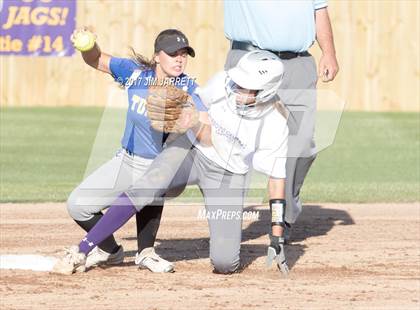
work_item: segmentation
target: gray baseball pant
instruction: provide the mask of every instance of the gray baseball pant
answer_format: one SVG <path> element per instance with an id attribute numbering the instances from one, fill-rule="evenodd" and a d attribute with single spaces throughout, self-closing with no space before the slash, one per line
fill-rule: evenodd
<path id="1" fill-rule="evenodd" d="M 288 111 L 288 117 L 287 122 L 289 130 L 288 143 L 288 157 L 286 163 L 286 185 L 285 189 L 286 203 L 286 207 L 285 220 L 291 224 L 295 222 L 302 210 L 302 203 L 300 199 L 300 191 L 306 176 L 312 164 L 316 157 L 316 150 L 314 138 L 316 110 L 316 94 L 317 70 L 315 60 L 311 55 L 306 57 L 298 57 L 286 60 L 282 60 L 284 67 L 284 76 L 283 81 L 278 91 L 278 95 Z M 228 54 L 225 66 L 226 70 L 235 66 L 239 60 L 247 51 L 237 50 L 230 50 Z"/>
<path id="2" fill-rule="evenodd" d="M 153 160 L 134 155 L 130 155 L 124 150 L 120 150 L 113 158 L 97 169 L 72 191 L 67 200 L 67 209 L 70 215 L 74 220 L 81 221 L 86 221 L 90 219 L 97 213 L 108 207 L 113 202 L 139 179 L 149 167 Z"/>
<path id="3" fill-rule="evenodd" d="M 238 268 L 240 261 L 239 256 L 240 252 L 242 217 L 242 211 L 244 200 L 246 175 L 234 174 L 224 169 L 207 158 L 198 150 L 194 148 L 186 137 L 182 136 L 169 145 L 153 162 L 142 178 L 138 180 L 132 189 L 126 192 L 138 210 L 147 205 L 157 201 L 166 192 L 171 191 L 178 192 L 186 186 L 194 184 L 198 185 L 204 197 L 210 233 L 210 259 L 216 271 L 222 273 L 232 273 Z"/>

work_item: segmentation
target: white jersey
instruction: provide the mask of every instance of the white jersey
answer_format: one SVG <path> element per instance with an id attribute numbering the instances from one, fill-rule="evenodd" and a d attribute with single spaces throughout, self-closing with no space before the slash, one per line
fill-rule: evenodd
<path id="1" fill-rule="evenodd" d="M 214 77 L 205 87 L 197 90 L 197 92 L 202 100 L 208 107 L 208 112 L 212 127 L 212 142 L 213 146 L 209 147 L 199 143 L 195 145 L 205 156 L 225 169 L 231 172 L 239 174 L 246 174 L 252 165 L 255 169 L 269 176 L 277 178 L 285 178 L 286 175 L 285 166 L 287 155 L 287 142 L 288 130 L 285 117 L 273 106 L 269 112 L 258 118 L 249 118 L 239 115 L 229 105 L 226 98 L 224 85 L 226 76 L 226 72 L 221 72 Z"/>

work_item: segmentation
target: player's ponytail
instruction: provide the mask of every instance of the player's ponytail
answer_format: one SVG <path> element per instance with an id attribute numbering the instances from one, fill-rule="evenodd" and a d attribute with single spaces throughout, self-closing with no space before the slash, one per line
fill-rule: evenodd
<path id="1" fill-rule="evenodd" d="M 146 69 L 150 69 L 155 70 L 156 66 L 156 63 L 153 58 L 149 60 L 148 58 L 136 52 L 133 47 L 130 47 L 132 54 L 131 59 L 137 63 L 142 70 Z"/>

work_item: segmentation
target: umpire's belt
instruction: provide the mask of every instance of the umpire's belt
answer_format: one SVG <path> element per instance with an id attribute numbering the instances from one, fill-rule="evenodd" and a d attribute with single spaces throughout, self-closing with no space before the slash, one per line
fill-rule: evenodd
<path id="1" fill-rule="evenodd" d="M 301 52 L 282 51 L 280 52 L 276 51 L 266 50 L 276 55 L 281 59 L 285 60 L 292 59 L 298 57 L 307 57 L 312 55 L 307 51 Z M 246 42 L 236 41 L 232 41 L 232 45 L 231 47 L 232 49 L 248 51 L 258 50 L 262 50 L 258 47 L 253 45 L 253 44 Z"/>

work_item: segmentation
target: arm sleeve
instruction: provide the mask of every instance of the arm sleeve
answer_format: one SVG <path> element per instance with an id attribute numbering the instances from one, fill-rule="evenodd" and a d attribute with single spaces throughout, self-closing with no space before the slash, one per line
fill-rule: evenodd
<path id="1" fill-rule="evenodd" d="M 125 85 L 128 80 L 132 74 L 138 67 L 138 66 L 134 61 L 130 59 L 122 58 L 112 57 L 110 61 L 110 68 L 111 74 L 116 82 L 120 83 L 121 85 Z"/>
<path id="2" fill-rule="evenodd" d="M 276 113 L 276 118 L 271 118 L 264 120 L 263 128 L 261 132 L 258 148 L 254 154 L 252 162 L 254 169 L 267 175 L 276 178 L 286 178 L 286 169 L 288 133 L 288 129 L 286 120 L 281 115 L 273 110 L 272 114 Z"/>
<path id="3" fill-rule="evenodd" d="M 328 6 L 327 1 L 325 0 L 314 0 L 314 9 L 316 10 L 324 8 Z"/>

